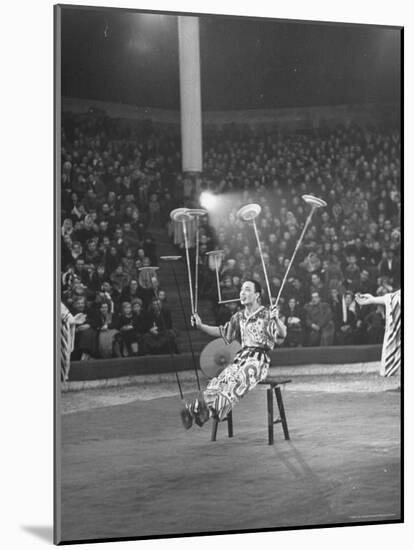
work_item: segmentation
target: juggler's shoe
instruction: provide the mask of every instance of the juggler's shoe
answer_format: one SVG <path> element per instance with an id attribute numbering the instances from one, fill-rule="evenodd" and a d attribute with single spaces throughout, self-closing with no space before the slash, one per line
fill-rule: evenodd
<path id="1" fill-rule="evenodd" d="M 196 424 L 201 427 L 202 426 L 209 420 L 210 416 L 210 411 L 207 405 L 207 404 L 203 398 L 197 400 L 197 409 L 195 413 L 194 418 Z"/>
<path id="2" fill-rule="evenodd" d="M 193 423 L 193 416 L 190 411 L 188 407 L 188 405 L 186 405 L 180 412 L 182 423 L 185 429 L 190 429 Z"/>

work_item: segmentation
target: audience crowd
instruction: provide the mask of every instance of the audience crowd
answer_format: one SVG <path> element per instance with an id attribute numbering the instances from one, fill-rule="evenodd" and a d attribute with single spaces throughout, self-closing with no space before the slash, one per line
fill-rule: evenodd
<path id="1" fill-rule="evenodd" d="M 384 329 L 384 311 L 380 308 L 360 310 L 354 299 L 355 293 L 366 292 L 379 295 L 400 287 L 401 255 L 400 228 L 401 205 L 400 192 L 400 140 L 398 130 L 386 128 L 363 128 L 351 126 L 284 135 L 271 131 L 254 132 L 233 128 L 207 138 L 205 145 L 203 190 L 222 195 L 213 214 L 216 231 L 213 235 L 207 225 L 203 228 L 200 246 L 202 253 L 210 246 L 222 251 L 219 270 L 222 301 L 236 298 L 244 278 L 256 279 L 266 288 L 257 241 L 252 225 L 238 219 L 236 214 L 239 207 L 249 203 L 259 203 L 262 211 L 255 220 L 273 297 L 277 296 L 284 275 L 310 209 L 300 196 L 311 193 L 324 199 L 328 207 L 316 211 L 289 274 L 281 299 L 281 313 L 289 329 L 285 346 L 381 343 Z M 217 291 L 211 257 L 202 258 L 203 293 L 217 303 Z M 216 309 L 218 322 L 224 323 L 238 305 L 224 304 Z"/>
<path id="2" fill-rule="evenodd" d="M 170 210 L 180 206 L 199 207 L 200 191 L 221 196 L 201 225 L 199 245 L 199 290 L 201 298 L 210 299 L 219 325 L 226 322 L 238 307 L 237 301 L 219 305 L 214 259 L 204 252 L 221 250 L 218 268 L 222 300 L 236 300 L 243 280 L 247 278 L 258 279 L 266 291 L 259 251 L 253 228 L 236 217 L 239 206 L 254 202 L 262 207 L 256 222 L 272 293 L 276 297 L 309 210 L 300 195 L 312 193 L 327 201 L 327 207 L 316 211 L 292 267 L 280 301 L 281 314 L 289 328 L 285 346 L 349 345 L 382 343 L 385 313 L 381 307 L 359 309 L 354 299 L 356 292 L 383 294 L 400 287 L 400 234 L 400 132 L 386 127 L 364 128 L 355 125 L 283 133 L 276 128 L 255 130 L 246 127 L 231 125 L 221 129 L 206 129 L 204 137 L 204 171 L 199 181 L 183 178 L 181 171 L 180 138 L 175 128 L 108 118 L 90 113 L 83 116 L 64 114 L 62 140 L 62 222 L 61 235 L 62 299 L 73 313 L 86 312 L 85 324 L 77 326 L 73 358 L 132 356 L 141 354 L 178 352 L 166 292 L 160 288 L 156 270 L 146 268 L 157 266 L 157 248 L 151 230 L 168 227 Z M 176 242 L 179 251 L 184 244 Z"/>

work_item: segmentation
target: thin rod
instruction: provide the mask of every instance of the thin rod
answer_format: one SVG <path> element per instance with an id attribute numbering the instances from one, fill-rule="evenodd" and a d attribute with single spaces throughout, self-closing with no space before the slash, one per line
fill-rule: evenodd
<path id="1" fill-rule="evenodd" d="M 197 385 L 199 392 L 201 389 L 199 377 L 196 362 L 192 341 L 189 328 L 187 322 L 187 317 L 185 311 L 179 284 L 175 270 L 172 264 L 172 270 L 176 286 L 177 287 L 179 300 L 183 316 L 185 328 L 187 335 L 191 353 L 193 362 L 194 369 L 196 377 Z"/>
<path id="2" fill-rule="evenodd" d="M 175 374 L 177 383 L 179 390 L 181 399 L 184 400 L 184 398 L 180 380 L 175 365 L 174 359 L 173 352 L 170 339 L 168 335 L 167 336 L 168 346 L 171 363 L 173 370 Z M 154 286 L 151 275 L 151 283 L 152 289 L 154 296 L 158 301 L 159 312 L 160 316 L 160 320 L 163 326 L 163 330 L 167 331 L 165 321 L 162 315 L 162 308 L 159 300 L 158 291 Z"/>
<path id="3" fill-rule="evenodd" d="M 196 221 L 196 250 L 195 271 L 195 295 L 194 312 L 197 313 L 198 303 L 198 280 L 199 264 L 198 266 L 199 260 L 199 217 L 195 215 Z"/>
<path id="4" fill-rule="evenodd" d="M 221 294 L 219 276 L 217 259 L 217 255 L 214 256 L 215 260 L 215 269 L 216 273 L 217 289 L 219 301 L 220 304 L 221 302 Z"/>
<path id="5" fill-rule="evenodd" d="M 182 221 L 183 226 L 183 230 L 185 245 L 186 254 L 187 268 L 189 283 L 190 298 L 191 308 L 191 314 L 194 315 L 194 305 L 193 294 L 192 283 L 191 272 L 190 261 L 188 243 L 187 229 L 185 220 Z"/>
<path id="6" fill-rule="evenodd" d="M 281 285 L 276 299 L 275 306 L 278 304 L 284 286 L 287 279 L 288 274 L 293 263 L 294 259 L 308 227 L 314 212 L 316 210 L 316 206 L 313 206 L 309 214 L 303 229 L 292 256 L 287 268 Z"/>
<path id="7" fill-rule="evenodd" d="M 272 306 L 272 300 L 269 282 L 268 278 L 265 264 L 261 247 L 259 236 L 257 230 L 256 224 L 254 218 L 252 221 L 256 238 L 261 259 L 265 278 L 268 293 L 270 306 Z"/>

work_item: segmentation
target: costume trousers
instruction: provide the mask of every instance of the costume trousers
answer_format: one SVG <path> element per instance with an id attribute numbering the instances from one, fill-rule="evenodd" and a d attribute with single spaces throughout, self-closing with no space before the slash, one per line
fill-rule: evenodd
<path id="1" fill-rule="evenodd" d="M 208 406 L 221 421 L 226 417 L 232 408 L 247 392 L 252 390 L 258 383 L 266 378 L 270 364 L 270 357 L 265 351 L 259 348 L 253 348 L 245 347 L 238 351 L 232 364 L 225 368 L 218 377 L 213 378 L 208 384 L 206 389 L 203 393 L 204 398 Z"/>

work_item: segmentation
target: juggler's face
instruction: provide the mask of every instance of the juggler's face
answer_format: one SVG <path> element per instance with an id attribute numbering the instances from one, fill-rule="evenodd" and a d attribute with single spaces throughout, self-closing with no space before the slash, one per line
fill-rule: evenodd
<path id="1" fill-rule="evenodd" d="M 255 290 L 255 287 L 253 282 L 248 281 L 244 283 L 243 282 L 240 293 L 240 301 L 242 305 L 249 305 L 254 303 L 257 302 L 258 294 Z"/>

